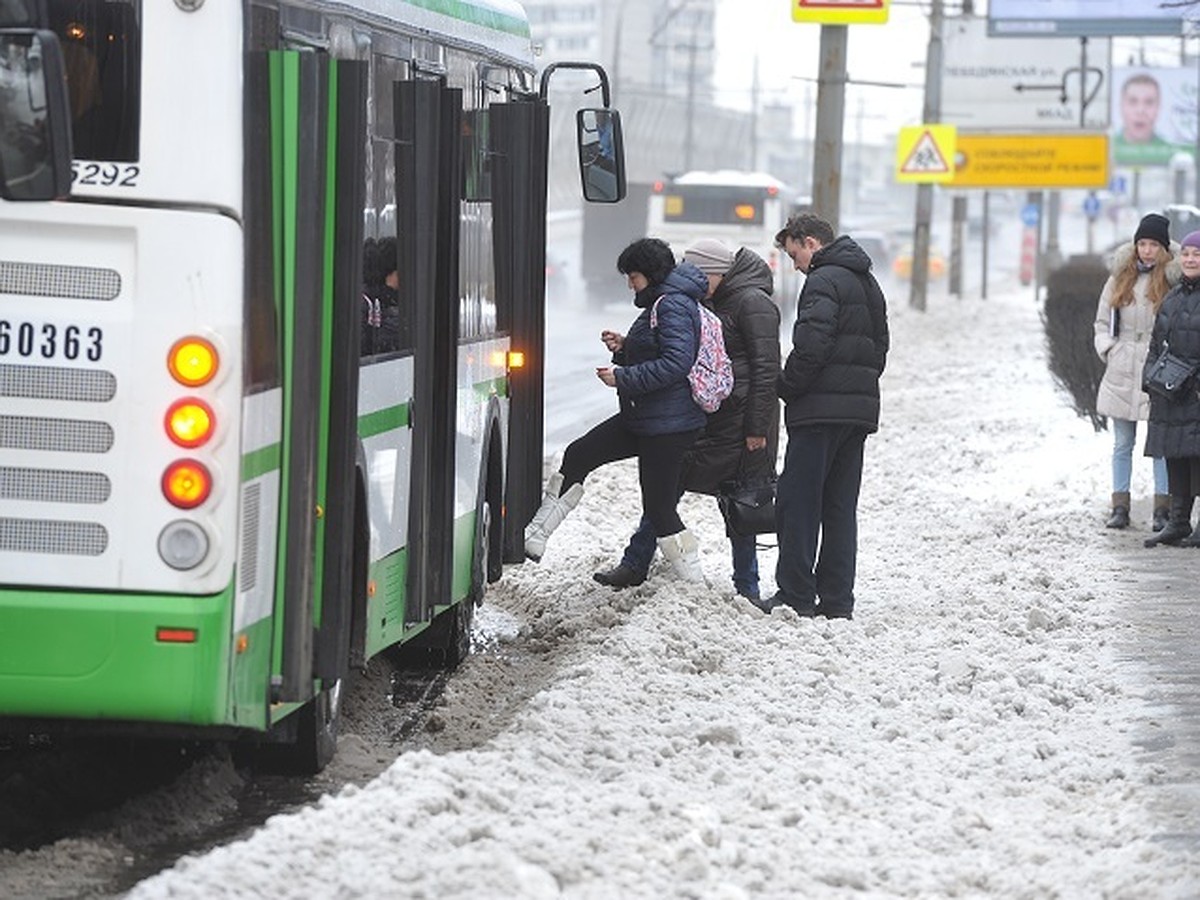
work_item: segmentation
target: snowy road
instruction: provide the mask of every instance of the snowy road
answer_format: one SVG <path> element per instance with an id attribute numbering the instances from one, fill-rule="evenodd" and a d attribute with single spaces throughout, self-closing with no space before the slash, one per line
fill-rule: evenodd
<path id="1" fill-rule="evenodd" d="M 1110 439 L 1074 415 L 1047 375 L 1038 311 L 1025 291 L 989 300 L 939 302 L 923 315 L 893 308 L 894 350 L 885 379 L 883 429 L 869 443 L 861 509 L 859 603 L 853 623 L 798 620 L 784 609 L 766 618 L 731 595 L 719 519 L 710 500 L 686 498 L 683 517 L 700 535 L 711 589 L 676 583 L 659 569 L 642 588 L 617 594 L 590 581 L 591 570 L 614 559 L 635 518 L 633 466 L 615 466 L 590 478 L 583 502 L 557 535 L 541 565 L 510 567 L 485 606 L 490 615 L 513 620 L 512 649 L 470 659 L 447 691 L 434 727 L 377 779 L 291 816 L 276 817 L 249 839 L 189 860 L 135 888 L 133 898 L 218 897 L 1035 897 L 1182 898 L 1200 896 L 1200 849 L 1169 834 L 1200 834 L 1197 805 L 1177 802 L 1199 778 L 1194 755 L 1165 758 L 1138 741 L 1165 712 L 1149 665 L 1128 651 L 1127 610 L 1142 596 L 1124 562 L 1145 535 L 1104 530 Z M 1148 493 L 1148 465 L 1135 471 L 1134 492 Z M 771 573 L 774 551 L 762 552 L 765 573 Z"/>

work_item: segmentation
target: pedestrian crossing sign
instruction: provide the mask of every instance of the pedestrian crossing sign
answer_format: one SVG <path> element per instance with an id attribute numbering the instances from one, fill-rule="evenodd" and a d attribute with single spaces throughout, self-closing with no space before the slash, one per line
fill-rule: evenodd
<path id="1" fill-rule="evenodd" d="M 897 143 L 895 181 L 902 183 L 929 183 L 950 182 L 954 176 L 954 164 L 956 148 L 956 129 L 953 125 L 928 125 L 902 127 Z"/>
<path id="2" fill-rule="evenodd" d="M 791 0 L 793 21 L 804 23 L 835 24 L 886 24 L 888 20 L 889 6 L 890 0 Z"/>

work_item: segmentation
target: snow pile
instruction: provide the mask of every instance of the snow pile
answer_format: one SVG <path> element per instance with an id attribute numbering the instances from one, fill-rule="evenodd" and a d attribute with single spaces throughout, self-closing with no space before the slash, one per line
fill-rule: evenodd
<path id="1" fill-rule="evenodd" d="M 591 477 L 581 506 L 556 534 L 542 563 L 511 568 L 489 596 L 487 613 L 518 622 L 507 661 L 504 646 L 471 660 L 452 681 L 437 719 L 451 731 L 473 716 L 478 740 L 441 745 L 433 732 L 366 788 L 349 788 L 298 814 L 276 817 L 250 839 L 188 860 L 136 887 L 132 898 L 252 896 L 557 897 L 1183 897 L 1200 895 L 1200 854 L 1169 845 L 1153 806 L 1166 778 L 1133 744 L 1133 733 L 1146 718 L 1146 676 L 1120 648 L 1121 605 L 1134 596 L 1115 582 L 1118 548 L 1140 544 L 1143 532 L 1104 532 L 1111 435 L 1096 435 L 1055 392 L 1046 368 L 1036 307 L 1026 292 L 987 301 L 944 301 L 922 316 L 896 304 L 882 430 L 868 441 L 860 518 L 858 603 L 855 621 L 802 620 L 784 608 L 766 617 L 732 594 L 728 553 L 715 505 L 710 498 L 686 497 L 682 517 L 700 536 L 712 589 L 673 582 L 660 560 L 645 586 L 619 593 L 593 583 L 590 572 L 615 560 L 638 515 L 634 466 L 616 465 Z M 540 679 L 517 708 L 492 720 L 501 669 L 522 666 L 520 654 L 544 656 Z M 764 592 L 773 591 L 774 550 L 760 552 Z M 1134 489 L 1149 494 L 1149 462 L 1137 462 Z"/>

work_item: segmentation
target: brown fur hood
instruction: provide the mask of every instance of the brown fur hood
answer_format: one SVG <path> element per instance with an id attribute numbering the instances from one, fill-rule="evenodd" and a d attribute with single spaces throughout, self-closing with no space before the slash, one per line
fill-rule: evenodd
<path id="1" fill-rule="evenodd" d="M 1110 273 L 1114 275 L 1127 266 L 1136 250 L 1134 241 L 1130 241 L 1120 245 L 1113 253 L 1109 266 Z M 1169 284 L 1172 288 L 1179 283 L 1182 277 L 1182 272 L 1178 258 L 1182 246 L 1176 241 L 1172 239 L 1171 244 L 1172 260 L 1167 264 L 1166 275 Z"/>

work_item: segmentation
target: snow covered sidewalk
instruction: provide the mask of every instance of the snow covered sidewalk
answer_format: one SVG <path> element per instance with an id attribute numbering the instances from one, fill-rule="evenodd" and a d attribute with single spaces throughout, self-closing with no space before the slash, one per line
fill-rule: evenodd
<path id="1" fill-rule="evenodd" d="M 638 514 L 633 466 L 615 466 L 590 478 L 582 505 L 556 535 L 542 563 L 510 568 L 481 612 L 514 622 L 513 646 L 539 647 L 558 662 L 528 701 L 469 748 L 407 751 L 383 776 L 294 815 L 275 817 L 250 839 L 189 860 L 137 886 L 131 897 L 716 898 L 783 897 L 1193 897 L 1200 894 L 1200 856 L 1162 841 L 1153 802 L 1168 778 L 1132 741 L 1146 710 L 1147 676 L 1119 645 L 1129 588 L 1116 581 L 1115 541 L 1138 545 L 1144 534 L 1104 532 L 1111 439 L 1076 417 L 1050 380 L 1036 306 L 1027 292 L 986 300 L 940 300 L 922 315 L 892 304 L 893 350 L 883 386 L 883 428 L 868 441 L 860 517 L 858 602 L 854 621 L 799 620 L 786 608 L 766 617 L 732 594 L 727 549 L 715 504 L 710 498 L 686 497 L 682 517 L 700 536 L 712 590 L 672 582 L 660 563 L 645 586 L 617 593 L 593 583 L 590 572 L 615 560 Z M 443 721 L 479 714 L 505 653 L 504 644 L 466 663 L 447 690 Z M 773 589 L 774 551 L 762 551 L 764 591 Z M 1146 494 L 1150 466 L 1138 461 L 1133 490 Z"/>

